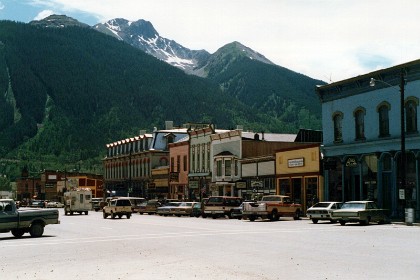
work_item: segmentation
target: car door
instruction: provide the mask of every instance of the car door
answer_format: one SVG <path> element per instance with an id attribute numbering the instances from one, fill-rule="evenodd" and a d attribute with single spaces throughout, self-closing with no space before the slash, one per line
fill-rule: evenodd
<path id="1" fill-rule="evenodd" d="M 18 214 L 16 210 L 13 206 L 11 201 L 0 201 L 0 230 L 6 230 L 10 229 L 17 228 L 18 220 Z"/>

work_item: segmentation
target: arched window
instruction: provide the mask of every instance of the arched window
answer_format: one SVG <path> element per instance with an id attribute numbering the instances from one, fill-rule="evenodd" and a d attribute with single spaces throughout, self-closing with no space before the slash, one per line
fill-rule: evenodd
<path id="1" fill-rule="evenodd" d="M 412 133 L 417 132 L 417 112 L 418 100 L 413 98 L 408 100 L 405 104 L 406 122 L 406 132 L 408 133 Z"/>
<path id="2" fill-rule="evenodd" d="M 363 108 L 359 108 L 354 111 L 355 125 L 355 139 L 358 140 L 365 140 L 364 127 L 364 121 L 365 111 Z"/>
<path id="3" fill-rule="evenodd" d="M 342 126 L 343 114 L 340 112 L 338 112 L 333 115 L 334 133 L 334 142 L 342 142 Z"/>
<path id="4" fill-rule="evenodd" d="M 379 123 L 379 137 L 386 137 L 390 136 L 389 131 L 389 116 L 390 104 L 387 102 L 382 102 L 377 108 Z"/>

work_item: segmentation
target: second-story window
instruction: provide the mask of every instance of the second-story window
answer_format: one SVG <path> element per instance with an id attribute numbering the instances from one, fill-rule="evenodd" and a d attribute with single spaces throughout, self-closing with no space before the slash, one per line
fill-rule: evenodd
<path id="1" fill-rule="evenodd" d="M 231 173 L 231 160 L 229 159 L 225 159 L 225 176 L 229 176 L 233 175 Z"/>
<path id="2" fill-rule="evenodd" d="M 355 124 L 355 139 L 358 140 L 363 140 L 365 139 L 364 128 L 364 121 L 365 111 L 362 109 L 358 109 L 354 112 Z"/>
<path id="3" fill-rule="evenodd" d="M 216 165 L 217 169 L 216 170 L 216 176 L 220 176 L 218 177 L 222 176 L 222 160 L 217 160 Z"/>
<path id="4" fill-rule="evenodd" d="M 185 154 L 183 157 L 183 171 L 187 171 L 187 157 Z"/>
<path id="5" fill-rule="evenodd" d="M 342 142 L 342 125 L 343 115 L 340 111 L 339 113 L 335 113 L 333 117 L 334 133 L 334 142 Z"/>
<path id="6" fill-rule="evenodd" d="M 389 130 L 389 111 L 390 105 L 387 103 L 383 103 L 378 107 L 379 125 L 379 137 L 387 137 L 390 135 Z"/>
<path id="7" fill-rule="evenodd" d="M 180 172 L 181 170 L 180 166 L 181 164 L 181 159 L 180 155 L 177 155 L 176 171 L 176 172 Z"/>
<path id="8" fill-rule="evenodd" d="M 406 132 L 408 133 L 412 133 L 417 132 L 417 102 L 414 100 L 410 100 L 405 103 L 406 120 Z"/>

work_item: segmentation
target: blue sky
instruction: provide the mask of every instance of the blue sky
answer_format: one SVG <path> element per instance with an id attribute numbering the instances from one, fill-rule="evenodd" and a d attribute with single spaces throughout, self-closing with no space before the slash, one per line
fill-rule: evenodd
<path id="1" fill-rule="evenodd" d="M 328 82 L 334 82 L 414 60 L 420 59 L 420 38 L 418 30 L 420 23 L 420 1 L 415 0 L 235 0 L 0 0 L 0 19 L 27 22 L 53 14 L 65 14 L 90 25 L 116 18 L 124 18 L 133 21 L 143 19 L 150 21 L 161 36 L 174 40 L 190 49 L 204 49 L 212 53 L 227 43 L 237 41 L 259 52 L 275 63 L 292 70 Z"/>

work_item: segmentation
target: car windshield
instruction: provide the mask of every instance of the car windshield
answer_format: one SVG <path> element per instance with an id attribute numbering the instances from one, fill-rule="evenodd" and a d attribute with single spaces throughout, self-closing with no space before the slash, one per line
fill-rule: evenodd
<path id="1" fill-rule="evenodd" d="M 311 207 L 318 208 L 325 208 L 329 207 L 331 203 L 319 202 L 321 203 L 317 203 Z"/>
<path id="2" fill-rule="evenodd" d="M 341 208 L 342 209 L 365 209 L 365 205 L 367 204 L 364 203 L 344 203 Z"/>

